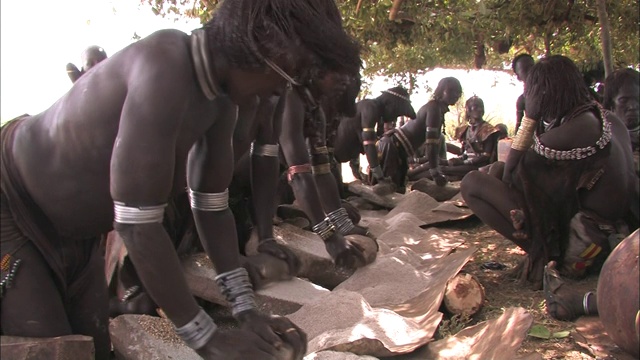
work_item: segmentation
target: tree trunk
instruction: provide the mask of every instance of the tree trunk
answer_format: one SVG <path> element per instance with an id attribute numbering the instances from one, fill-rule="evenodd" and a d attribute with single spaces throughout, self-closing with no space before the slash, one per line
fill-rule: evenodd
<path id="1" fill-rule="evenodd" d="M 404 0 L 394 0 L 389 16 L 389 20 L 394 21 L 396 18 L 400 8 Z"/>
<path id="2" fill-rule="evenodd" d="M 603 59 L 605 71 L 605 78 L 610 75 L 613 71 L 613 64 L 611 43 L 610 30 L 610 26 L 608 16 L 606 8 L 606 4 L 605 0 L 597 0 L 598 12 L 598 17 L 601 25 L 600 28 L 600 32 L 602 49 Z"/>

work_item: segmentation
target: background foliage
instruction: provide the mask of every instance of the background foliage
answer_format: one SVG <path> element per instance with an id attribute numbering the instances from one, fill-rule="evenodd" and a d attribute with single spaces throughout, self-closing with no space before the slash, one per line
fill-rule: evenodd
<path id="1" fill-rule="evenodd" d="M 435 67 L 502 70 L 510 68 L 510 61 L 518 53 L 527 52 L 535 56 L 547 54 L 562 54 L 570 57 L 586 70 L 601 68 L 602 57 L 596 0 L 372 0 L 337 0 L 345 26 L 364 46 L 365 76 L 383 75 L 395 78 L 411 88 L 417 76 Z M 610 22 L 615 68 L 631 65 L 637 67 L 640 63 L 639 46 L 639 4 L 637 0 L 607 1 L 607 10 Z M 148 4 L 156 14 L 162 16 L 199 18 L 203 24 L 207 21 L 219 0 L 139 0 L 144 4 Z M 400 7 L 394 20 L 389 20 L 394 1 Z"/>

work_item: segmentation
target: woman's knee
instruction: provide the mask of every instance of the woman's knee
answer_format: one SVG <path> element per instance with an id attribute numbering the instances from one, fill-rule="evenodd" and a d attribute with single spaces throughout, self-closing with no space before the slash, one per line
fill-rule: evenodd
<path id="1" fill-rule="evenodd" d="M 460 186 L 461 194 L 466 200 L 469 196 L 473 196 L 477 194 L 481 184 L 483 183 L 483 179 L 486 175 L 479 171 L 473 170 L 466 174 L 462 179 Z"/>

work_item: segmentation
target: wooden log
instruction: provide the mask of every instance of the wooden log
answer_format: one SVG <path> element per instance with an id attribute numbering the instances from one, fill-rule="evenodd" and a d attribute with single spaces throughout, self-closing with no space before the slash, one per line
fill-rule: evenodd
<path id="1" fill-rule="evenodd" d="M 474 275 L 464 273 L 459 273 L 448 282 L 445 290 L 443 302 L 446 310 L 453 315 L 472 316 L 479 312 L 483 305 L 485 298 L 484 288 Z"/>

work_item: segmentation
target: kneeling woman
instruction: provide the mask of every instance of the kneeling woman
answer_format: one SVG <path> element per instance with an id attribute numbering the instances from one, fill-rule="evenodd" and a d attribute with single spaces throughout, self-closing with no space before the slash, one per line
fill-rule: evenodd
<path id="1" fill-rule="evenodd" d="M 468 205 L 481 220 L 525 250 L 528 254 L 516 275 L 522 280 L 528 280 L 537 288 L 541 288 L 544 265 L 551 260 L 557 261 L 564 276 L 581 277 L 587 268 L 602 261 L 620 236 L 629 232 L 624 220 L 629 220 L 637 224 L 637 215 L 638 183 L 633 172 L 631 148 L 624 124 L 615 115 L 604 110 L 591 98 L 577 67 L 570 59 L 562 56 L 551 56 L 541 60 L 533 66 L 527 78 L 525 90 L 526 116 L 509 152 L 502 179 L 477 171 L 467 173 L 461 184 L 462 195 Z"/>

